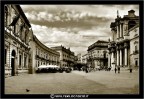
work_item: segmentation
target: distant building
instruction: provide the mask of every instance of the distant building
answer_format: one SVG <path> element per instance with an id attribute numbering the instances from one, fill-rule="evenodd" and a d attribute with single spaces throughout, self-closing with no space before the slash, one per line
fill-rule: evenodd
<path id="1" fill-rule="evenodd" d="M 30 53 L 31 60 L 30 61 L 30 69 L 29 73 L 34 73 L 39 66 L 42 65 L 56 65 L 60 66 L 60 59 L 59 61 L 60 57 L 60 53 L 50 48 L 49 48 L 39 41 L 35 35 L 32 35 L 30 43 L 31 48 Z"/>
<path id="2" fill-rule="evenodd" d="M 77 63 L 82 63 L 82 54 L 80 52 L 77 56 Z"/>
<path id="3" fill-rule="evenodd" d="M 84 54 L 83 56 L 82 54 L 82 63 L 87 64 L 88 54 Z"/>
<path id="4" fill-rule="evenodd" d="M 122 19 L 117 13 L 117 19 L 116 17 L 115 22 L 112 22 L 110 26 L 112 33 L 112 41 L 110 41 L 108 49 L 109 49 L 109 67 L 112 67 L 113 70 L 116 67 L 122 67 L 131 68 L 132 65 L 132 68 L 140 66 L 139 65 L 139 16 L 136 16 L 134 10 L 130 10 L 129 12 L 128 10 L 128 15 L 124 15 Z"/>
<path id="5" fill-rule="evenodd" d="M 50 47 L 60 53 L 60 66 L 63 67 L 70 67 L 74 65 L 74 58 L 75 60 L 74 52 L 71 51 L 69 47 L 67 50 L 64 46 L 58 46 L 54 47 Z"/>
<path id="6" fill-rule="evenodd" d="M 106 68 L 108 65 L 108 42 L 107 41 L 99 40 L 93 44 L 89 46 L 87 52 L 88 50 L 87 59 L 87 64 L 88 66 L 93 68 L 97 68 L 97 66 L 101 68 L 102 69 Z"/>
<path id="7" fill-rule="evenodd" d="M 5 52 L 4 50 L 5 56 L 3 57 L 5 57 L 4 61 L 5 65 L 5 75 L 14 76 L 18 74 L 18 73 L 27 72 L 28 74 L 29 66 L 29 52 L 30 48 L 29 41 L 29 35 L 31 35 L 31 26 L 28 20 L 23 11 L 19 5 L 5 5 L 4 8 L 4 24 L 5 28 L 4 32 L 5 40 Z"/>

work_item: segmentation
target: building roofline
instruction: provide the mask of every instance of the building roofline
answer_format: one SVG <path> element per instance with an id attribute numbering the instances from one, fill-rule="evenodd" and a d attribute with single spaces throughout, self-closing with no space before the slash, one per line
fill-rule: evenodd
<path id="1" fill-rule="evenodd" d="M 73 54 L 74 56 L 74 52 L 72 52 L 68 47 L 68 49 L 61 45 L 61 46 L 50 47 L 55 50 L 62 50 L 66 52 L 67 53 Z"/>
<path id="2" fill-rule="evenodd" d="M 48 47 L 38 40 L 38 38 L 34 35 L 33 34 L 33 38 L 36 43 L 37 44 L 42 47 L 42 48 L 51 52 L 52 53 L 56 54 L 60 55 L 59 52 L 58 52 L 55 50 Z M 54 53 L 54 52 L 55 52 L 56 53 Z"/>
<path id="3" fill-rule="evenodd" d="M 22 15 L 29 27 L 31 27 L 29 20 L 28 20 L 23 11 L 21 7 L 19 6 L 21 5 L 15 5 L 19 11 L 20 14 Z"/>
<path id="4" fill-rule="evenodd" d="M 101 47 L 105 48 L 108 47 L 108 43 L 110 43 L 108 41 L 100 40 L 97 41 L 91 45 L 89 46 L 87 51 L 89 51 L 96 47 Z M 107 43 L 107 45 L 101 45 L 98 43 Z"/>

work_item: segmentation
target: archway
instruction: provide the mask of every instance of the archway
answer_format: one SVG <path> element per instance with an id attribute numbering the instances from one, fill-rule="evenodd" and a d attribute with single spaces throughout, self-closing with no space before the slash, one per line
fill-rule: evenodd
<path id="1" fill-rule="evenodd" d="M 11 56 L 11 69 L 12 67 L 11 74 L 13 76 L 15 76 L 15 58 L 16 54 L 15 50 L 13 50 Z"/>

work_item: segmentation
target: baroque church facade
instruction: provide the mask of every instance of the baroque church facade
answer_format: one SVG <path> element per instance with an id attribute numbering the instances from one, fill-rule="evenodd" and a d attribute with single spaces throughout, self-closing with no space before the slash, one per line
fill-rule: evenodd
<path id="1" fill-rule="evenodd" d="M 109 54 L 108 63 L 108 67 L 111 67 L 112 69 L 113 70 L 116 66 L 116 68 L 121 67 L 126 68 L 124 69 L 128 69 L 132 68 L 135 69 L 139 67 L 139 16 L 136 16 L 134 10 L 130 10 L 129 12 L 128 10 L 128 15 L 124 15 L 123 18 L 120 17 L 118 11 L 117 14 L 117 19 L 116 17 L 115 22 L 111 22 L 110 29 L 111 27 L 112 38 L 111 42 L 110 40 L 108 46 Z"/>

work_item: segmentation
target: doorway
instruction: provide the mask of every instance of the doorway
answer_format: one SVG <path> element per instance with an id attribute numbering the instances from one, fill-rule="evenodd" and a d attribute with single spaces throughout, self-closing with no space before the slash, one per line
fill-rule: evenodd
<path id="1" fill-rule="evenodd" d="M 13 50 L 11 56 L 12 54 L 11 59 L 11 69 L 12 67 L 11 74 L 13 76 L 15 76 L 15 56 L 16 54 L 15 50 Z"/>
<path id="2" fill-rule="evenodd" d="M 136 59 L 135 64 L 135 66 L 138 66 L 138 63 Z"/>

